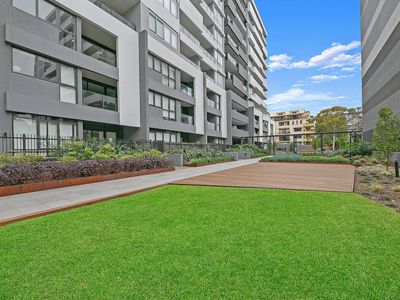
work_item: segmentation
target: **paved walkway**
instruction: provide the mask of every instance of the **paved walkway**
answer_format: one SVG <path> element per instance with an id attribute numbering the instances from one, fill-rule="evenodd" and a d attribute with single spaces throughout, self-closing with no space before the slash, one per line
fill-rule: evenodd
<path id="1" fill-rule="evenodd" d="M 174 184 L 189 185 L 212 186 L 239 187 L 266 188 L 291 189 L 300 190 L 325 191 L 353 192 L 355 167 L 351 165 L 292 163 L 274 163 L 262 162 L 248 166 L 244 166 L 237 168 L 190 178 L 174 182 Z"/>
<path id="2" fill-rule="evenodd" d="M 123 195 L 167 184 L 173 182 L 197 176 L 239 167 L 257 163 L 260 159 L 250 159 L 196 168 L 180 168 L 173 172 L 164 173 L 124 179 L 83 185 L 43 191 L 12 196 L 0 197 L 0 223 L 10 219 L 32 215 L 57 209 L 65 208 L 103 199 L 109 199 Z"/>

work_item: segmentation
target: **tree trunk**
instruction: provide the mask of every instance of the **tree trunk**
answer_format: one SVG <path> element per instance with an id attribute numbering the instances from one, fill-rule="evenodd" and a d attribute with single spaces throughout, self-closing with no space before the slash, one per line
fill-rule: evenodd
<path id="1" fill-rule="evenodd" d="M 388 172 L 389 167 L 390 157 L 388 154 L 386 157 L 386 169 Z"/>
<path id="2" fill-rule="evenodd" d="M 333 149 L 331 150 L 335 151 L 336 149 L 336 136 L 334 133 L 333 138 L 333 147 L 332 145 Z"/>

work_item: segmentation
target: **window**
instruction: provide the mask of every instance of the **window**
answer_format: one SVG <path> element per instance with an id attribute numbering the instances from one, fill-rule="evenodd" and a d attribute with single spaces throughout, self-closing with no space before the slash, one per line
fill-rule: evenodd
<path id="1" fill-rule="evenodd" d="M 38 66 L 37 73 L 37 77 L 40 79 L 48 80 L 53 82 L 57 81 L 57 64 L 55 61 L 45 58 L 41 57 L 37 57 L 37 68 Z"/>
<path id="2" fill-rule="evenodd" d="M 45 21 L 54 26 L 58 28 L 58 42 L 62 45 L 72 49 L 76 49 L 76 17 L 64 10 L 45 0 L 13 0 L 13 6 L 31 14 Z"/>
<path id="3" fill-rule="evenodd" d="M 172 88 L 176 88 L 176 69 L 173 67 L 164 62 L 150 54 L 149 53 L 148 60 L 148 67 L 152 69 L 157 72 L 161 73 L 162 77 L 162 82 L 163 84 Z"/>
<path id="4" fill-rule="evenodd" d="M 152 32 L 156 32 L 156 20 L 155 15 L 154 17 L 151 13 L 149 16 L 149 28 Z"/>
<path id="5" fill-rule="evenodd" d="M 169 11 L 176 17 L 178 16 L 178 4 L 177 0 L 159 0 L 159 2 L 163 4 L 165 8 Z"/>
<path id="6" fill-rule="evenodd" d="M 27 114 L 15 114 L 13 118 L 13 132 L 14 136 L 19 137 L 23 135 L 34 137 L 39 137 L 46 138 L 44 137 L 55 138 L 58 136 L 68 138 L 76 136 L 77 128 L 77 124 L 75 121 L 56 118 L 43 116 L 39 116 Z M 42 145 L 45 146 L 46 142 Z"/>
<path id="7" fill-rule="evenodd" d="M 13 55 L 12 59 L 13 61 L 13 72 L 30 76 L 39 79 L 53 82 L 60 84 L 60 101 L 70 103 L 76 103 L 76 72 L 75 68 L 57 62 L 46 58 L 13 48 L 12 51 Z"/>
<path id="8" fill-rule="evenodd" d="M 170 143 L 176 143 L 178 140 L 178 133 L 176 132 L 168 131 L 154 130 L 150 130 L 149 137 L 150 141 L 160 141 Z"/>
<path id="9" fill-rule="evenodd" d="M 149 91 L 149 105 L 157 107 L 162 108 L 163 119 L 172 121 L 176 121 L 176 100 L 159 94 L 151 91 Z"/>
<path id="10" fill-rule="evenodd" d="M 118 100 L 117 102 L 118 97 L 117 88 L 112 86 L 107 85 L 100 82 L 88 79 L 84 78 L 82 79 L 83 99 L 83 105 L 104 109 L 114 111 L 118 111 Z"/>
<path id="11" fill-rule="evenodd" d="M 174 48 L 177 49 L 177 41 L 178 37 L 177 33 L 166 24 L 159 18 L 152 13 L 150 13 L 149 16 L 149 30 L 156 34 L 158 36 L 165 41 Z"/>
<path id="12" fill-rule="evenodd" d="M 56 7 L 48 2 L 43 0 L 39 0 L 38 3 L 38 17 L 50 23 L 50 24 L 57 25 L 57 11 Z"/>
<path id="13" fill-rule="evenodd" d="M 36 15 L 36 0 L 13 0 L 13 7 L 17 8 L 28 13 L 32 15 Z"/>
<path id="14" fill-rule="evenodd" d="M 76 100 L 75 75 L 75 69 L 71 67 L 65 65 L 61 65 L 61 74 L 60 95 L 60 101 L 69 103 L 76 104 Z"/>
<path id="15" fill-rule="evenodd" d="M 22 74 L 30 76 L 35 76 L 35 64 L 36 56 L 34 55 L 18 49 L 13 48 L 13 72 Z"/>

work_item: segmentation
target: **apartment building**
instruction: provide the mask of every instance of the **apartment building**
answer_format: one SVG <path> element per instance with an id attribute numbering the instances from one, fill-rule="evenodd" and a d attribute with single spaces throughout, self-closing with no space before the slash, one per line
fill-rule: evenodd
<path id="1" fill-rule="evenodd" d="M 315 129 L 314 124 L 312 120 L 313 118 L 310 112 L 305 110 L 296 110 L 284 112 L 272 113 L 271 117 L 275 123 L 275 128 L 276 142 L 283 143 L 295 143 L 303 145 L 311 145 L 313 136 L 306 134 L 311 134 L 315 133 Z"/>
<path id="2" fill-rule="evenodd" d="M 362 74 L 363 114 L 363 128 L 364 138 L 368 140 L 372 137 L 373 131 L 376 126 L 378 112 L 381 107 L 389 107 L 398 115 L 400 115 L 400 11 L 400 1 L 396 0 L 376 1 L 361 0 L 361 23 L 362 45 Z"/>
<path id="3" fill-rule="evenodd" d="M 79 137 L 90 136 L 100 138 L 153 140 L 171 142 L 231 143 L 241 137 L 269 132 L 271 120 L 264 104 L 266 88 L 266 31 L 253 1 L 235 0 L 223 2 L 219 0 L 126 0 L 122 1 L 108 0 L 1 0 L 0 5 L 0 70 L 0 132 L 12 135 Z"/>

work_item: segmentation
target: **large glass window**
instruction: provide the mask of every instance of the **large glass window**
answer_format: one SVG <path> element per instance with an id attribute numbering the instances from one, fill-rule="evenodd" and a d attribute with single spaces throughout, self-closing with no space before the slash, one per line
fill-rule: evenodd
<path id="1" fill-rule="evenodd" d="M 12 51 L 13 51 L 13 72 L 22 74 L 30 76 L 35 76 L 35 64 L 36 56 L 32 54 L 14 48 Z"/>
<path id="2" fill-rule="evenodd" d="M 173 67 L 162 61 L 156 57 L 150 54 L 148 56 L 148 67 L 152 69 L 157 72 L 161 73 L 162 77 L 162 82 L 163 84 L 172 88 L 176 88 L 176 69 Z"/>
<path id="3" fill-rule="evenodd" d="M 32 15 L 36 15 L 36 0 L 13 0 L 13 6 L 28 13 Z"/>
<path id="4" fill-rule="evenodd" d="M 89 79 L 83 78 L 82 86 L 83 90 L 83 104 L 89 106 L 109 110 L 114 111 L 118 111 L 117 98 L 117 88 L 98 82 Z"/>
<path id="5" fill-rule="evenodd" d="M 163 118 L 166 120 L 175 121 L 176 119 L 176 100 L 159 94 L 151 91 L 149 93 L 149 105 L 157 107 L 162 108 L 163 112 Z"/>
<path id="6" fill-rule="evenodd" d="M 177 49 L 177 41 L 178 37 L 176 32 L 171 28 L 162 20 L 152 13 L 150 13 L 149 16 L 149 29 L 174 48 Z"/>
<path id="7" fill-rule="evenodd" d="M 13 6 L 20 9 L 25 11 L 41 19 L 58 28 L 59 34 L 58 42 L 63 45 L 67 47 L 72 49 L 76 49 L 76 17 L 64 10 L 54 5 L 46 0 L 13 0 Z"/>
<path id="8" fill-rule="evenodd" d="M 150 142 L 151 141 L 160 141 L 170 143 L 174 143 L 178 142 L 178 134 L 177 132 L 167 131 L 155 130 L 151 129 L 149 135 Z"/>

